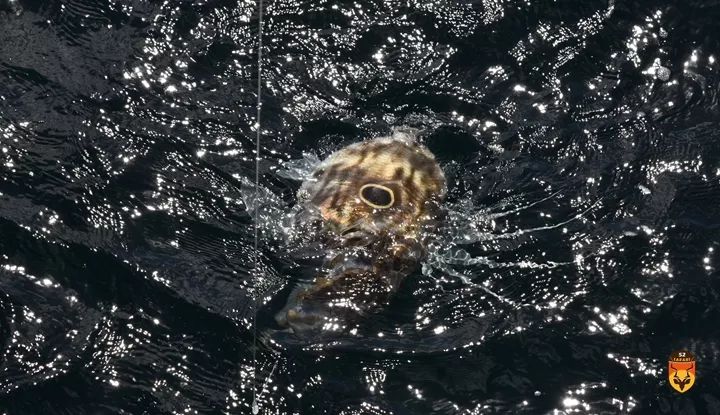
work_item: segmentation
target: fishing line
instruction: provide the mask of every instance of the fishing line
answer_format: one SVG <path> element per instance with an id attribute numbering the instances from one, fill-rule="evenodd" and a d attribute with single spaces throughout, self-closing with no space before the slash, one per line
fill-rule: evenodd
<path id="1" fill-rule="evenodd" d="M 260 275 L 259 270 L 259 235 L 258 231 L 259 221 L 259 179 L 260 157 L 261 123 L 261 109 L 262 105 L 261 101 L 262 59 L 262 42 L 263 20 L 263 0 L 258 0 L 258 24 L 257 75 L 257 83 L 256 132 L 255 176 L 254 225 L 254 273 L 256 277 Z M 252 404 L 252 414 L 257 415 L 259 412 L 259 406 L 257 400 L 257 311 L 260 298 L 258 289 L 255 293 L 255 302 L 253 312 L 253 348 L 252 357 L 253 361 L 252 392 L 253 397 Z"/>

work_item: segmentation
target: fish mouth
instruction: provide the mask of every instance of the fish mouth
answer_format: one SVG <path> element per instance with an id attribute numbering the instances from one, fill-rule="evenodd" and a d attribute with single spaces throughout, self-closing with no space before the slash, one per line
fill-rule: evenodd
<path id="1" fill-rule="evenodd" d="M 341 247 L 365 247 L 374 244 L 379 238 L 376 227 L 361 221 L 339 229 L 338 235 L 336 239 Z"/>

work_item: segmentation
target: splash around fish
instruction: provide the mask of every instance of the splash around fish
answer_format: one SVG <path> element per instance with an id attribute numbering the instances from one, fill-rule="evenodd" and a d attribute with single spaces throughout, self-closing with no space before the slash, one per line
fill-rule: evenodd
<path id="1" fill-rule="evenodd" d="M 320 271 L 311 284 L 300 285 L 291 293 L 286 305 L 275 317 L 279 325 L 299 334 L 344 330 L 377 311 L 390 300 L 405 278 L 419 267 L 426 254 L 425 248 L 428 236 L 439 221 L 446 192 L 446 184 L 444 174 L 432 153 L 416 139 L 416 130 L 396 128 L 390 136 L 379 137 L 350 145 L 333 153 L 318 165 L 302 184 L 297 194 L 298 209 L 294 217 L 296 224 L 314 224 L 299 231 L 322 243 L 325 254 Z"/>

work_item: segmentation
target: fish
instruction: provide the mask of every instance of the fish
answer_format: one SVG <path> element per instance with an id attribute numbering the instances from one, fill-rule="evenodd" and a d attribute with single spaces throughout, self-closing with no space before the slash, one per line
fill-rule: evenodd
<path id="1" fill-rule="evenodd" d="M 286 305 L 275 317 L 279 325 L 295 333 L 304 333 L 345 329 L 386 305 L 406 277 L 419 267 L 426 254 L 427 237 L 436 226 L 447 191 L 444 173 L 433 154 L 417 140 L 416 130 L 396 128 L 391 135 L 370 139 L 349 145 L 334 152 L 318 165 L 301 185 L 297 193 L 298 222 L 313 224 L 311 229 L 301 227 L 300 233 L 305 236 L 312 235 L 320 240 L 325 253 L 320 270 L 311 283 L 298 286 L 290 295 Z"/>

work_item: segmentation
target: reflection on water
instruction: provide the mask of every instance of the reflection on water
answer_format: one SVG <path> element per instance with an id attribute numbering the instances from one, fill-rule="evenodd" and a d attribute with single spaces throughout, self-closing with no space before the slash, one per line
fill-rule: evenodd
<path id="1" fill-rule="evenodd" d="M 415 413 L 461 414 L 482 413 L 718 412 L 720 389 L 710 379 L 719 366 L 717 254 L 720 196 L 717 7 L 703 2 L 520 2 L 516 1 L 436 2 L 266 2 L 260 199 L 254 195 L 257 3 L 215 0 L 189 2 L 0 0 L 0 371 L 0 390 L 7 413 L 249 413 L 255 376 L 262 413 L 394 414 Z M 299 183 L 320 159 L 349 144 L 384 134 L 400 124 L 423 130 L 422 141 L 439 160 L 448 182 L 447 215 L 420 270 L 407 278 L 389 304 L 351 334 L 302 339 L 279 330 L 273 318 L 295 286 L 312 279 L 317 270 L 306 260 L 316 247 L 286 240 L 282 221 L 294 211 Z M 679 347 L 696 353 L 699 378 L 691 393 L 680 396 L 665 384 L 665 359 Z M 253 272 L 253 223 L 261 224 L 260 273 Z M 253 315 L 257 303 L 257 371 L 253 367 Z M 249 215 L 257 202 L 259 217 Z"/>

